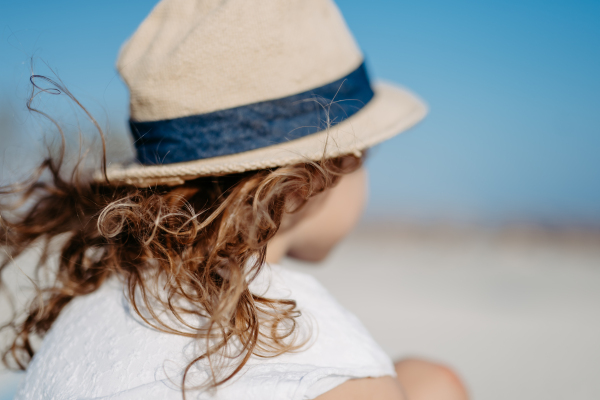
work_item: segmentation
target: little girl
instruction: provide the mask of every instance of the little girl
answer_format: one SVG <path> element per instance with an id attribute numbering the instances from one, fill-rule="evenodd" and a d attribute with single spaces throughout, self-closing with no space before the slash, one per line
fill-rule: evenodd
<path id="1" fill-rule="evenodd" d="M 31 246 L 42 243 L 41 268 L 57 253 L 51 282 L 38 282 L 38 292 L 24 316 L 11 323 L 17 335 L 4 360 L 27 371 L 16 399 L 79 399 L 364 400 L 425 400 L 466 399 L 465 389 L 449 369 L 426 361 L 408 360 L 393 364 L 356 318 L 341 307 L 316 280 L 306 275 L 286 270 L 277 265 L 284 255 L 308 261 L 322 260 L 356 223 L 365 201 L 364 150 L 416 124 L 425 114 L 425 106 L 409 92 L 390 84 L 370 84 L 362 55 L 334 4 L 329 0 L 162 0 L 120 51 L 117 67 L 130 89 L 130 124 L 138 159 L 129 165 L 103 165 L 92 177 L 76 172 L 65 178 L 62 157 L 46 160 L 38 172 L 48 171 L 52 178 L 3 189 L 1 241 L 7 255 L 3 267 Z M 12 209 L 6 202 L 20 196 Z"/>

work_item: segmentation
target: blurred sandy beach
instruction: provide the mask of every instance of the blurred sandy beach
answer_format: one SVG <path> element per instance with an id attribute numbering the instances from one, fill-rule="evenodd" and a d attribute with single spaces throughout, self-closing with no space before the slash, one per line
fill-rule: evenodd
<path id="1" fill-rule="evenodd" d="M 393 226 L 363 226 L 344 242 L 322 266 L 315 267 L 287 261 L 290 267 L 314 274 L 340 302 L 359 317 L 386 351 L 394 358 L 420 356 L 442 361 L 454 367 L 465 378 L 474 400 L 560 400 L 591 400 L 600 398 L 600 311 L 600 232 L 563 229 L 548 230 L 531 227 L 508 227 L 499 229 Z"/>
<path id="2" fill-rule="evenodd" d="M 465 378 L 474 400 L 565 400 L 594 400 L 600 398 L 600 344 L 600 232 L 572 229 L 546 229 L 523 226 L 511 226 L 495 229 L 433 225 L 423 226 L 393 224 L 361 226 L 337 248 L 327 261 L 319 265 L 306 265 L 288 260 L 284 265 L 315 275 L 341 303 L 360 318 L 376 339 L 394 359 L 417 356 L 439 360 L 455 368 Z M 19 376 L 4 371 L 0 377 L 0 399 L 11 399 Z M 28 260 L 20 260 L 18 266 L 26 270 Z M 22 284 L 24 277 L 16 279 Z"/>

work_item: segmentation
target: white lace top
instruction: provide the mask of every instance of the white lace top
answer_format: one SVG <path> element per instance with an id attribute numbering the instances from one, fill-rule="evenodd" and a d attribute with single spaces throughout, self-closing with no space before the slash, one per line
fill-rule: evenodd
<path id="1" fill-rule="evenodd" d="M 183 369 L 197 352 L 198 343 L 188 338 L 157 331 L 142 323 L 129 306 L 120 283 L 114 279 L 92 294 L 75 299 L 63 310 L 47 335 L 31 363 L 15 400 L 62 400 L 73 399 L 100 400 L 182 400 L 180 385 Z M 349 379 L 354 378 L 394 375 L 393 363 L 374 341 L 356 317 L 339 305 L 325 289 L 312 276 L 272 266 L 265 269 L 251 287 L 254 293 L 262 292 L 273 298 L 290 298 L 295 299 L 302 314 L 298 331 L 311 336 L 310 342 L 302 351 L 284 354 L 273 358 L 252 357 L 235 379 L 214 390 L 187 390 L 187 400 L 290 400 L 313 399 Z M 207 363 L 197 363 L 190 372 L 188 384 L 202 383 L 209 375 Z"/>

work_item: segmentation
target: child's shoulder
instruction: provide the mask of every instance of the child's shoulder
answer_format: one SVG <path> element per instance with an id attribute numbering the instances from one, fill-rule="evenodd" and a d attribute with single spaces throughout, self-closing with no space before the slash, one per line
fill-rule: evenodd
<path id="1" fill-rule="evenodd" d="M 174 349 L 180 352 L 186 341 L 183 337 L 172 335 L 167 336 L 144 325 L 130 308 L 123 293 L 123 288 L 116 279 L 106 283 L 96 291 L 88 295 L 75 298 L 63 310 L 44 339 L 43 343 L 27 369 L 27 375 L 16 398 L 25 399 L 101 398 L 152 382 L 156 380 L 155 372 L 148 363 L 154 357 L 165 360 Z"/>
<path id="2" fill-rule="evenodd" d="M 191 339 L 158 331 L 142 322 L 124 297 L 123 285 L 114 280 L 104 285 L 96 292 L 73 300 L 56 321 L 28 369 L 26 379 L 17 399 L 62 398 L 98 398 L 104 396 L 120 399 L 137 398 L 160 395 L 162 399 L 181 399 L 181 373 L 192 357 L 202 351 Z M 274 265 L 264 269 L 251 286 L 252 291 L 262 295 L 295 300 L 302 315 L 298 320 L 298 340 L 307 338 L 308 342 L 301 350 L 271 358 L 252 357 L 234 381 L 218 388 L 219 399 L 293 399 L 314 398 L 352 378 L 395 375 L 392 363 L 356 318 L 337 303 L 322 285 L 311 276 Z M 194 383 L 205 381 L 209 376 L 210 366 L 197 362 L 190 375 Z M 211 394 L 206 392 L 189 398 L 212 399 Z"/>

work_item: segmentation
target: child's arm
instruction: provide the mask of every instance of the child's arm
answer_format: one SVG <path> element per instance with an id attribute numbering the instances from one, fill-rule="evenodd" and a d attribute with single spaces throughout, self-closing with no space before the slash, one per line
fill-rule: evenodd
<path id="1" fill-rule="evenodd" d="M 315 399 L 316 400 L 440 400 L 468 400 L 468 394 L 460 379 L 452 370 L 445 366 L 422 360 L 411 359 L 396 363 L 395 367 L 398 378 L 394 379 L 390 376 L 378 378 L 366 378 L 350 380 Z"/>

